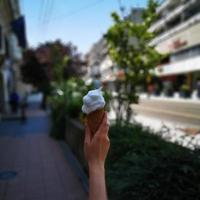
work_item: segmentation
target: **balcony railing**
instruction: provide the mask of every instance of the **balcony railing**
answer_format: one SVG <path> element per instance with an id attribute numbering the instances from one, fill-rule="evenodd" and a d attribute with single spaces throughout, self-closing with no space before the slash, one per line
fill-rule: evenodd
<path id="1" fill-rule="evenodd" d="M 151 29 L 149 30 L 153 32 L 165 26 L 167 22 L 169 22 L 175 18 L 176 17 L 182 14 L 185 10 L 198 1 L 199 0 L 189 0 L 191 1 L 185 4 L 183 4 L 179 6 L 174 10 L 170 13 L 169 11 L 169 13 L 166 17 L 161 19 L 151 26 L 153 27 L 149 28 Z"/>
<path id="2" fill-rule="evenodd" d="M 158 13 L 162 12 L 165 8 L 166 10 L 166 7 L 173 1 L 171 0 L 167 0 L 165 1 L 158 7 L 157 12 Z"/>
<path id="3" fill-rule="evenodd" d="M 187 21 L 180 24 L 174 28 L 169 30 L 170 31 L 165 32 L 159 36 L 154 39 L 150 44 L 151 45 L 156 45 L 161 42 L 169 38 L 175 34 L 183 30 L 188 28 L 188 27 L 200 22 L 200 13 L 197 14 L 193 17 L 188 20 Z"/>
<path id="4" fill-rule="evenodd" d="M 174 63 L 171 63 L 160 66 L 156 68 L 155 69 L 155 74 L 159 76 L 165 76 L 170 75 L 181 74 L 191 72 L 199 71 L 200 69 L 200 58 L 198 55 L 197 57 L 188 59 L 183 61 L 179 61 Z"/>

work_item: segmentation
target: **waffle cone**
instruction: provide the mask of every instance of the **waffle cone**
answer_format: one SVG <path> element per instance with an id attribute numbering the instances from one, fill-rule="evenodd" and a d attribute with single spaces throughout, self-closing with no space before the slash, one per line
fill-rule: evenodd
<path id="1" fill-rule="evenodd" d="M 92 134 L 93 137 L 94 135 L 98 129 L 103 119 L 105 111 L 104 112 L 104 108 L 97 110 L 87 115 L 87 119 L 88 125 Z"/>

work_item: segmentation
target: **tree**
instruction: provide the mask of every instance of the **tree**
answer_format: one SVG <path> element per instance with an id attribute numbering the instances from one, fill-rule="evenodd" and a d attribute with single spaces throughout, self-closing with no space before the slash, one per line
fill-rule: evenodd
<path id="1" fill-rule="evenodd" d="M 25 83 L 30 83 L 37 88 L 43 90 L 41 89 L 45 87 L 43 86 L 49 85 L 50 81 L 50 77 L 48 75 L 47 71 L 47 67 L 45 64 L 41 64 L 38 60 L 35 54 L 34 50 L 27 50 L 24 54 L 24 61 L 22 65 L 21 66 L 21 72 L 22 78 Z"/>
<path id="2" fill-rule="evenodd" d="M 115 23 L 110 27 L 105 36 L 107 40 L 110 55 L 118 67 L 119 69 L 123 69 L 125 78 L 116 82 L 118 94 L 117 95 L 118 104 L 117 115 L 117 119 L 119 123 L 121 122 L 123 117 L 123 113 L 125 112 L 125 118 L 126 122 L 129 122 L 132 115 L 132 110 L 130 106 L 133 103 L 138 103 L 138 96 L 136 93 L 136 87 L 141 85 L 149 74 L 150 70 L 154 68 L 160 61 L 162 57 L 155 49 L 155 47 L 150 45 L 150 42 L 156 35 L 148 30 L 156 18 L 156 8 L 158 4 L 155 0 L 149 0 L 147 8 L 143 12 L 143 23 L 136 23 L 131 20 L 130 17 L 123 19 L 116 13 L 112 13 L 112 17 Z"/>
<path id="3" fill-rule="evenodd" d="M 36 53 L 41 63 L 45 63 L 49 66 L 49 70 L 51 75 L 51 80 L 58 83 L 63 81 L 68 78 L 81 75 L 82 69 L 84 63 L 81 59 L 81 54 L 77 53 L 77 48 L 71 43 L 64 44 L 60 41 L 58 40 L 54 42 L 49 42 L 42 44 L 36 49 Z"/>
<path id="4" fill-rule="evenodd" d="M 52 83 L 53 82 L 60 84 L 65 80 L 71 77 L 77 76 L 81 75 L 83 71 L 81 70 L 84 63 L 81 59 L 81 55 L 77 51 L 76 47 L 70 43 L 64 44 L 58 40 L 54 42 L 49 42 L 39 45 L 39 47 L 34 50 L 27 50 L 24 55 L 24 61 L 21 67 L 22 78 L 24 82 L 32 84 L 41 91 L 43 92 L 43 96 L 42 107 L 45 108 L 46 106 L 46 97 L 50 94 Z"/>
<path id="5" fill-rule="evenodd" d="M 34 50 L 31 49 L 24 52 L 24 59 L 23 63 L 20 68 L 22 77 L 22 80 L 26 83 L 32 84 L 35 87 L 42 91 L 44 97 L 42 103 L 42 107 L 45 108 L 46 103 L 46 96 L 49 94 L 50 90 L 50 76 L 48 72 L 48 66 L 44 63 L 40 63 L 37 58 Z"/>

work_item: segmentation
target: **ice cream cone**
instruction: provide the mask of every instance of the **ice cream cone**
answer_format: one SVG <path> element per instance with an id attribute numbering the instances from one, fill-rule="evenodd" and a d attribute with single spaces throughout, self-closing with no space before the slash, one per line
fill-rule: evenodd
<path id="1" fill-rule="evenodd" d="M 105 111 L 103 107 L 102 109 L 99 109 L 87 115 L 87 119 L 88 125 L 92 134 L 93 137 L 94 135 L 98 129 L 103 119 Z"/>

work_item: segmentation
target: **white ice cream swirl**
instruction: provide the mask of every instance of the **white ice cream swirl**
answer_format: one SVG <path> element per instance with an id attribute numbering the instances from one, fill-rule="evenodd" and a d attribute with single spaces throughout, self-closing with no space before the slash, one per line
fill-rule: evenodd
<path id="1" fill-rule="evenodd" d="M 94 111 L 102 108 L 105 106 L 105 101 L 103 95 L 102 97 L 102 93 L 101 89 L 98 89 L 94 90 L 90 90 L 83 98 L 83 104 L 82 109 L 83 113 L 88 114 L 89 114 Z"/>

